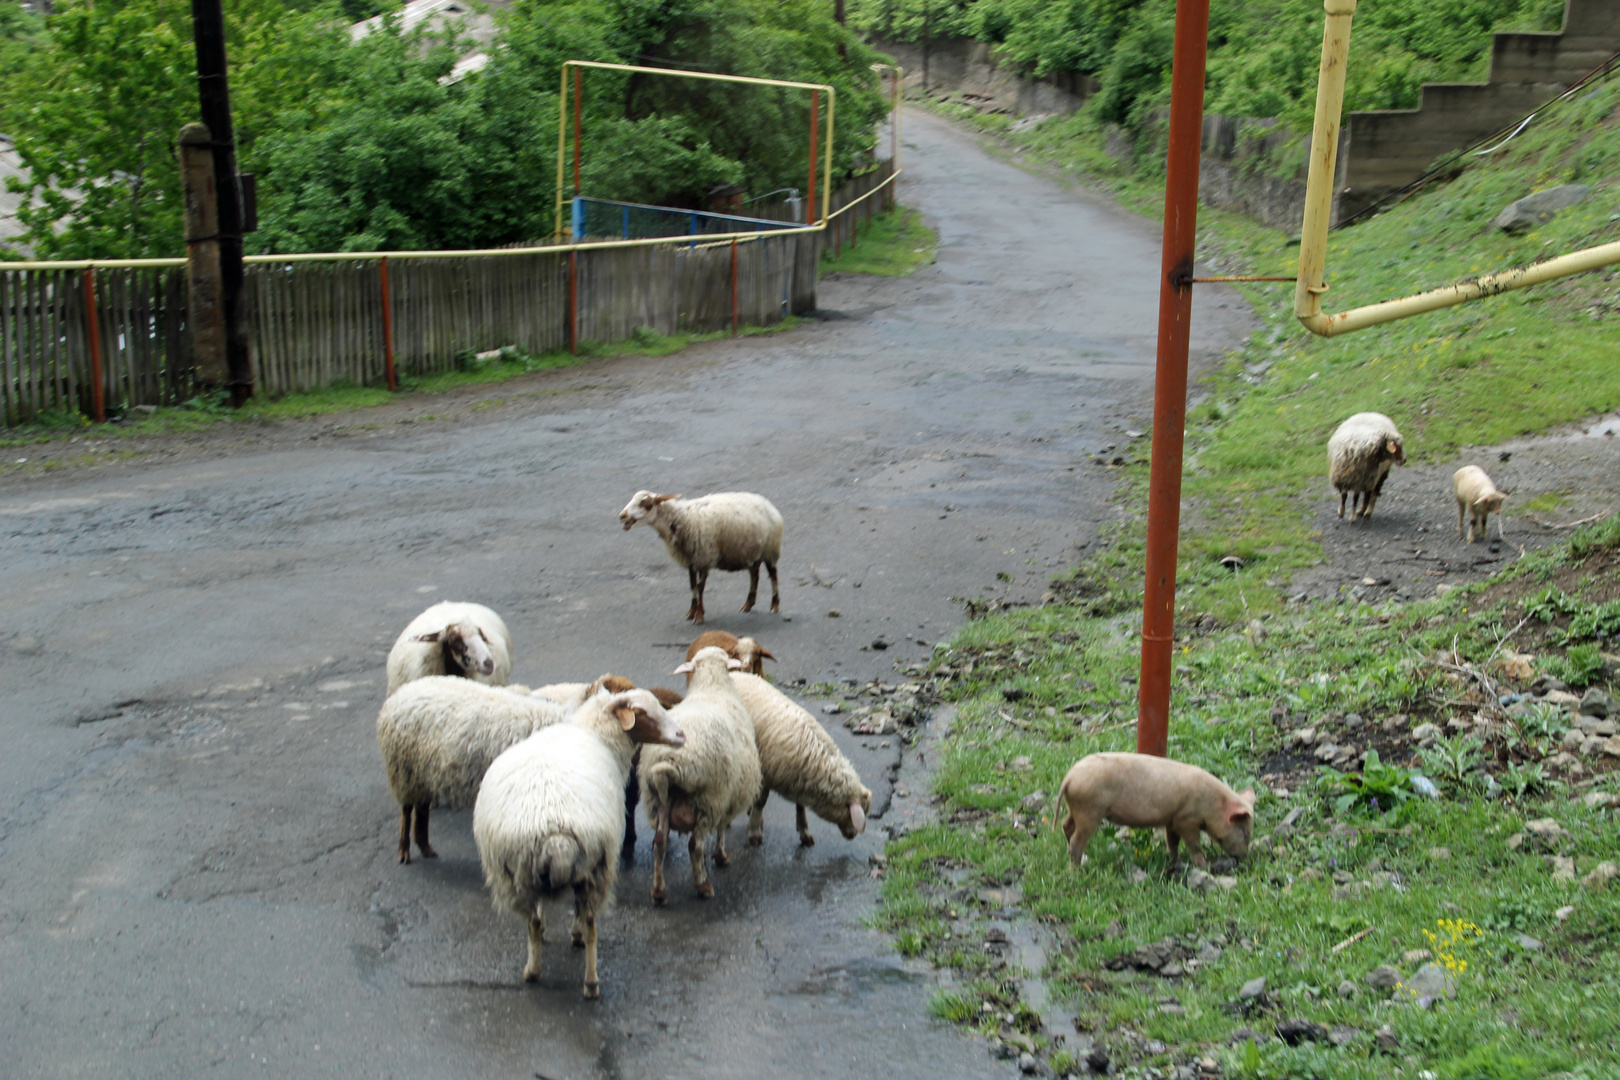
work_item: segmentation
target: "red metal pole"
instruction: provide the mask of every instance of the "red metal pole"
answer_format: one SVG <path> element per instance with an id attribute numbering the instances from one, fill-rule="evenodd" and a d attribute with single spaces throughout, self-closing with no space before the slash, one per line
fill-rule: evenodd
<path id="1" fill-rule="evenodd" d="M 816 219 L 816 190 L 818 126 L 819 118 L 819 90 L 812 90 L 810 106 L 809 161 L 808 194 L 806 205 L 806 224 L 813 224 Z"/>
<path id="2" fill-rule="evenodd" d="M 1157 367 L 1150 481 L 1137 740 L 1137 752 L 1162 756 L 1167 754 L 1179 520 L 1201 132 L 1210 0 L 1178 0 L 1174 47 L 1158 333 Z"/>
<path id="3" fill-rule="evenodd" d="M 731 298 L 731 331 L 734 337 L 738 331 L 739 316 L 738 295 L 738 264 L 737 241 L 735 237 L 731 240 L 730 249 L 730 276 Z"/>
<path id="4" fill-rule="evenodd" d="M 385 370 L 387 387 L 391 392 L 397 389 L 390 281 L 388 260 L 385 256 L 381 258 L 379 266 L 382 312 Z"/>
<path id="5" fill-rule="evenodd" d="M 581 166 L 582 93 L 582 70 L 575 66 L 574 109 L 574 151 L 573 170 L 574 192 L 576 196 L 580 194 L 581 188 L 580 172 Z"/>
<path id="6" fill-rule="evenodd" d="M 578 353 L 578 298 L 577 275 L 577 251 L 569 251 L 569 265 L 568 335 L 570 352 L 574 354 Z"/>
<path id="7" fill-rule="evenodd" d="M 105 422 L 102 346 L 99 327 L 93 268 L 86 268 L 83 272 L 83 289 L 86 312 L 85 316 L 87 337 L 89 348 L 91 375 L 91 396 L 92 418 L 97 423 Z"/>

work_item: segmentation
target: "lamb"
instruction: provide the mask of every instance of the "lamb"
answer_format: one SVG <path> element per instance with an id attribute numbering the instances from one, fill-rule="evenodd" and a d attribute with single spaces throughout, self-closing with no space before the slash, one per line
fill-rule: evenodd
<path id="1" fill-rule="evenodd" d="M 1473 544 L 1476 527 L 1482 538 L 1488 539 L 1488 518 L 1491 512 L 1499 512 L 1507 495 L 1496 488 L 1489 476 L 1479 466 L 1464 466 L 1454 473 L 1454 493 L 1457 501 L 1459 518 L 1459 536 L 1464 535 L 1464 516 L 1468 517 L 1466 543 Z M 1499 516 L 1499 537 L 1502 531 Z"/>
<path id="2" fill-rule="evenodd" d="M 744 672 L 760 676 L 764 674 L 763 660 L 768 659 L 775 661 L 777 657 L 751 637 L 738 638 L 724 631 L 706 631 L 695 639 L 687 650 L 686 660 L 690 661 L 701 648 L 712 646 L 722 648 L 730 656 L 740 661 Z"/>
<path id="3" fill-rule="evenodd" d="M 1328 451 L 1331 483 L 1340 496 L 1339 518 L 1344 518 L 1346 498 L 1353 495 L 1351 521 L 1369 518 L 1379 496 L 1392 464 L 1404 464 L 1404 441 L 1389 417 L 1377 413 L 1367 412 L 1355 414 L 1340 425 L 1329 440 Z"/>
<path id="4" fill-rule="evenodd" d="M 502 619 L 489 608 L 477 604 L 445 601 L 434 605 L 409 622 L 392 647 L 387 660 L 387 693 L 391 695 L 407 682 L 428 676 L 447 675 L 464 677 L 490 685 L 506 685 L 511 672 L 513 648 L 510 635 Z"/>
<path id="5" fill-rule="evenodd" d="M 693 677 L 685 699 L 668 713 L 687 734 L 687 745 L 679 751 L 652 745 L 643 750 L 640 771 L 641 794 L 649 825 L 655 828 L 653 901 L 660 906 L 667 902 L 664 867 L 669 831 L 690 832 L 689 853 L 697 896 L 711 898 L 715 893 L 706 871 L 706 836 L 716 832 L 715 863 L 723 867 L 730 863 L 725 848 L 725 832 L 734 818 L 749 809 L 761 790 L 760 762 L 750 717 L 727 671 L 742 666 L 718 648 L 710 647 L 676 669 L 677 675 L 691 670 Z"/>
<path id="6" fill-rule="evenodd" d="M 842 754 L 831 737 L 813 716 L 759 676 L 739 671 L 731 678 L 751 718 L 762 771 L 763 785 L 749 815 L 749 844 L 763 844 L 763 809 L 772 791 L 796 803 L 796 825 L 801 847 L 815 844 L 807 826 L 806 807 L 825 820 L 838 826 L 846 840 L 863 833 L 872 795 L 849 760 Z"/>
<path id="7" fill-rule="evenodd" d="M 504 751 L 490 766 L 474 806 L 473 829 L 484 874 L 495 908 L 510 910 L 528 922 L 528 954 L 522 977 L 531 983 L 540 977 L 544 928 L 544 902 L 573 894 L 576 913 L 572 931 L 573 945 L 586 948 L 583 996 L 592 1000 L 601 996 L 597 968 L 597 920 L 611 904 L 618 870 L 613 854 L 621 844 L 620 794 L 638 745 L 653 744 L 679 749 L 686 740 L 677 723 L 648 690 L 610 691 L 603 680 L 567 723 L 545 728 Z"/>
<path id="8" fill-rule="evenodd" d="M 780 601 L 777 570 L 784 522 L 776 508 L 761 495 L 738 492 L 713 493 L 694 500 L 685 500 L 679 495 L 661 495 L 639 490 L 618 515 L 625 531 L 642 521 L 657 530 L 674 562 L 688 569 L 691 603 L 685 618 L 700 625 L 704 620 L 703 594 L 709 572 L 715 569 L 729 572 L 749 570 L 751 587 L 742 611 L 750 612 L 756 603 L 760 564 L 766 565 L 772 583 L 771 613 L 779 613 Z"/>
<path id="9" fill-rule="evenodd" d="M 450 676 L 430 676 L 410 681 L 387 699 L 377 719 L 377 735 L 391 790 L 401 808 L 398 848 L 399 863 L 409 863 L 414 818 L 414 840 L 423 858 L 437 857 L 429 841 L 429 814 L 434 804 L 457 810 L 472 807 L 486 769 L 504 750 L 541 728 L 564 721 L 572 711 L 554 702 Z"/>

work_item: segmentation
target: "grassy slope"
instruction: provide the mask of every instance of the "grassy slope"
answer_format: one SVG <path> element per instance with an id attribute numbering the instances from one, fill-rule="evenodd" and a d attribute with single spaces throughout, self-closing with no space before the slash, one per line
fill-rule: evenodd
<path id="1" fill-rule="evenodd" d="M 1620 904 L 1615 893 L 1551 880 L 1544 860 L 1506 847 L 1524 821 L 1552 814 L 1573 834 L 1568 849 L 1582 875 L 1620 849 L 1620 824 L 1580 804 L 1585 788 L 1538 785 L 1534 775 L 1553 738 L 1522 724 L 1498 782 L 1530 788 L 1508 799 L 1480 799 L 1483 772 L 1458 768 L 1482 750 L 1462 737 L 1449 743 L 1457 778 L 1440 803 L 1410 802 L 1382 820 L 1354 810 L 1341 817 L 1310 781 L 1288 801 L 1262 796 L 1262 834 L 1291 807 L 1307 807 L 1297 835 L 1245 862 L 1235 891 L 1199 895 L 1165 879 L 1162 842 L 1141 832 L 1122 842 L 1099 831 L 1084 871 L 1070 870 L 1046 800 L 1022 801 L 1034 792 L 1052 793 L 1068 765 L 1087 752 L 1132 748 L 1137 644 L 1129 614 L 1139 602 L 1140 523 L 1077 577 L 1068 595 L 1084 601 L 970 623 L 943 657 L 949 696 L 962 706 L 936 784 L 951 823 L 908 836 L 892 845 L 885 920 L 904 948 L 962 970 L 967 989 L 939 1000 L 941 1014 L 1006 1034 L 990 1015 L 1017 1011 L 1018 981 L 979 945 L 986 910 L 945 882 L 946 869 L 965 867 L 981 882 L 1020 880 L 1029 912 L 1049 922 L 1062 943 L 1048 973 L 1105 1041 L 1126 1048 L 1128 1030 L 1171 1047 L 1151 1063 L 1213 1052 L 1233 1076 L 1384 1076 L 1425 1067 L 1443 1077 L 1620 1076 L 1620 1051 L 1606 1035 L 1620 1006 Z M 1311 339 L 1294 325 L 1286 286 L 1248 290 L 1269 326 L 1229 360 L 1191 420 L 1181 587 L 1184 610 L 1210 610 L 1231 624 L 1278 608 L 1278 591 L 1258 583 L 1314 561 L 1321 551 L 1304 499 L 1325 499 L 1323 445 L 1343 416 L 1368 407 L 1393 415 L 1418 461 L 1570 421 L 1620 404 L 1620 366 L 1613 363 L 1612 275 L 1597 274 L 1332 340 Z M 1393 738 L 1403 765 L 1409 724 L 1473 711 L 1438 704 L 1458 694 L 1424 658 L 1455 643 L 1463 659 L 1483 664 L 1526 609 L 1505 597 L 1511 583 L 1387 611 L 1314 609 L 1272 619 L 1262 640 L 1223 630 L 1180 642 L 1172 738 L 1174 754 L 1231 778 L 1296 786 L 1303 768 L 1286 768 L 1273 703 L 1316 720 L 1356 712 L 1374 723 L 1416 714 Z M 1620 163 L 1619 84 L 1611 83 L 1564 107 L 1487 163 L 1371 222 L 1334 236 L 1328 261 L 1334 310 L 1617 238 L 1613 177 Z M 1389 1004 L 1360 984 L 1369 969 L 1414 950 L 1450 936 L 1441 919 L 1475 924 L 1448 954 L 1469 962 L 1458 999 L 1431 1011 Z M 1082 115 L 1009 137 L 1033 159 L 1109 186 L 1128 205 L 1150 210 L 1160 195 L 1101 155 L 1101 133 Z M 1248 942 L 1184 981 L 1107 979 L 1103 959 L 1170 934 L 1197 944 L 1219 933 Z M 1278 232 L 1208 213 L 1201 248 L 1232 271 L 1291 273 L 1297 254 Z M 1522 238 L 1502 237 L 1488 223 L 1508 200 L 1570 180 L 1594 185 L 1594 198 Z M 1255 1052 L 1224 1045 L 1239 1023 L 1263 1032 L 1291 1015 L 1362 1031 L 1345 1050 L 1269 1042 Z M 1604 598 L 1613 594 L 1613 571 L 1558 552 L 1516 567 L 1521 592 L 1556 573 Z M 1358 899 L 1332 899 L 1332 871 L 1371 881 L 1371 859 L 1403 876 L 1407 892 L 1379 888 Z M 1267 977 L 1277 1011 L 1239 1019 L 1222 1010 L 1245 980 Z M 1370 1032 L 1387 1023 L 1402 1042 L 1395 1057 L 1369 1057 Z M 1216 573 L 1214 558 L 1234 550 L 1252 560 L 1244 575 Z M 1538 667 L 1568 677 L 1571 663 L 1551 642 Z M 1141 505 L 1141 462 L 1128 467 L 1123 499 Z M 1243 381 L 1244 365 L 1271 365 L 1258 387 Z M 1527 951 L 1512 936 L 1523 931 L 1547 942 L 1545 951 Z M 1335 954 L 1330 946 L 1370 927 L 1369 935 Z M 1178 995 L 1183 1016 L 1159 1010 L 1167 994 Z M 1359 986 L 1353 998 L 1335 996 L 1343 979 Z M 1419 762 L 1433 776 L 1449 768 L 1439 759 Z M 1001 691 L 1009 685 L 1030 693 L 1013 703 Z M 1151 873 L 1140 885 L 1126 875 L 1136 865 Z M 1593 544 L 1615 543 L 1613 524 Z M 1125 936 L 1102 936 L 1116 918 Z"/>
<path id="2" fill-rule="evenodd" d="M 899 277 L 905 276 L 934 261 L 937 237 L 923 222 L 921 212 L 901 207 L 878 215 L 864 230 L 854 246 L 846 246 L 836 258 L 830 249 L 824 253 L 823 267 L 848 273 Z"/>

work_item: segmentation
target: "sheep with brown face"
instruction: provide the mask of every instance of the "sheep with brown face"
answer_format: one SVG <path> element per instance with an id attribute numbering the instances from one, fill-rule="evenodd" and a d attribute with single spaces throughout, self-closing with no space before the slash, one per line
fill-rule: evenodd
<path id="1" fill-rule="evenodd" d="M 412 620 L 395 641 L 387 660 L 387 693 L 391 695 L 407 682 L 429 676 L 456 676 L 495 686 L 507 685 L 511 673 L 513 648 L 509 631 L 496 612 L 479 604 L 445 601 L 432 606 Z"/>
<path id="2" fill-rule="evenodd" d="M 775 507 L 761 495 L 742 492 L 715 493 L 691 500 L 644 490 L 637 492 L 619 514 L 623 529 L 628 530 L 638 523 L 648 524 L 658 533 L 673 561 L 688 569 L 691 603 L 685 619 L 701 624 L 705 618 L 703 595 L 709 573 L 716 569 L 729 572 L 747 570 L 750 575 L 750 591 L 741 611 L 750 612 L 756 603 L 760 566 L 766 566 L 772 583 L 771 613 L 779 612 L 780 600 L 777 570 L 783 534 L 783 519 Z"/>
<path id="3" fill-rule="evenodd" d="M 1392 466 L 1404 463 L 1404 439 L 1388 416 L 1372 412 L 1354 414 L 1339 426 L 1328 441 L 1329 481 L 1340 496 L 1339 518 L 1344 518 L 1346 498 L 1351 497 L 1351 521 L 1369 518 Z"/>

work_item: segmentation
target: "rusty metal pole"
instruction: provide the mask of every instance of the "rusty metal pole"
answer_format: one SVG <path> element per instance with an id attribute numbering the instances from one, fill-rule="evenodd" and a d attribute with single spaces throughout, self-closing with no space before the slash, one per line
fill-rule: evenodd
<path id="1" fill-rule="evenodd" d="M 574 135 L 573 180 L 574 195 L 578 196 L 581 192 L 581 147 L 582 125 L 582 69 L 575 66 L 574 109 Z"/>
<path id="2" fill-rule="evenodd" d="M 1155 402 L 1150 480 L 1137 739 L 1137 752 L 1162 756 L 1167 753 L 1180 503 L 1201 134 L 1210 0 L 1178 0 L 1174 45 L 1160 295 Z"/>
<path id="3" fill-rule="evenodd" d="M 396 372 L 389 263 L 386 255 L 380 259 L 379 267 L 386 383 L 390 392 L 398 390 Z"/>
<path id="4" fill-rule="evenodd" d="M 819 90 L 811 90 L 810 111 L 808 196 L 806 202 L 806 224 L 813 224 L 815 220 L 817 162 L 816 158 L 818 135 L 819 105 Z"/>
<path id="5" fill-rule="evenodd" d="M 738 260 L 737 239 L 733 237 L 730 244 L 730 289 L 731 311 L 731 332 L 733 336 L 737 335 L 739 319 L 738 290 Z"/>
<path id="6" fill-rule="evenodd" d="M 101 336 L 99 326 L 93 268 L 86 268 L 83 272 L 83 286 L 86 330 L 90 363 L 92 419 L 99 424 L 105 422 L 104 380 Z"/>
<path id="7" fill-rule="evenodd" d="M 182 127 L 178 137 L 178 153 L 183 196 L 186 249 L 187 313 L 191 332 L 193 375 L 201 391 L 215 391 L 228 383 L 230 350 L 221 261 L 216 175 L 213 140 L 207 125 L 192 122 Z"/>

